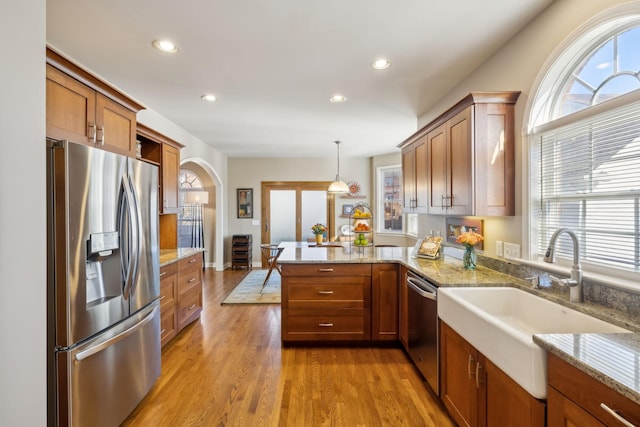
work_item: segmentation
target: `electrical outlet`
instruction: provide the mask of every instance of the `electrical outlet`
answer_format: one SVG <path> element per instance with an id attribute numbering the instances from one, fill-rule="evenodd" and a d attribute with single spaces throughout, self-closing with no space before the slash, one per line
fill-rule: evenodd
<path id="1" fill-rule="evenodd" d="M 520 245 L 506 242 L 504 242 L 504 257 L 507 258 L 519 258 L 520 256 Z"/>
<path id="2" fill-rule="evenodd" d="M 496 256 L 498 257 L 502 257 L 503 255 L 503 242 L 501 241 L 496 241 Z"/>

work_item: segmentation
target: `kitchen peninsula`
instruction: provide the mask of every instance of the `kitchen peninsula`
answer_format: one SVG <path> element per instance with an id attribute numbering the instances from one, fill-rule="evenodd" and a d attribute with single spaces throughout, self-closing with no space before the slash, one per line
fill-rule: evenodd
<path id="1" fill-rule="evenodd" d="M 479 267 L 475 270 L 465 270 L 460 259 L 447 256 L 436 260 L 419 259 L 412 256 L 413 248 L 393 247 L 368 247 L 363 249 L 346 246 L 311 247 L 305 243 L 282 243 L 285 248 L 279 259 L 282 269 L 282 339 L 285 344 L 326 342 L 369 343 L 378 344 L 382 341 L 400 341 L 406 349 L 407 299 L 405 276 L 407 271 L 412 271 L 439 287 L 468 287 L 511 286 L 631 330 L 631 334 L 578 334 L 534 335 L 533 340 L 551 354 L 555 366 L 558 359 L 571 366 L 612 395 L 624 401 L 624 412 L 635 421 L 640 411 L 640 382 L 633 379 L 634 362 L 617 365 L 625 372 L 613 373 L 597 363 L 601 349 L 597 345 L 583 346 L 579 357 L 567 350 L 567 342 L 575 343 L 577 339 L 593 342 L 607 341 L 606 352 L 612 354 L 629 354 L 634 361 L 640 354 L 639 325 L 623 315 L 590 303 L 570 303 L 566 294 L 554 289 L 534 289 L 529 282 L 497 271 Z M 562 403 L 558 403 L 559 393 L 549 393 L 548 402 L 528 396 L 531 401 L 548 406 L 555 420 L 571 416 L 562 412 Z M 549 369 L 549 382 L 559 391 L 578 389 L 582 386 L 573 384 L 573 389 L 563 386 L 566 378 L 557 376 L 556 371 Z M 571 400 L 586 408 L 591 402 L 581 403 L 575 395 L 567 393 L 559 398 Z M 505 382 L 492 376 L 481 381 L 493 381 L 494 387 L 503 387 Z M 539 417 L 529 425 L 541 425 Z M 594 385 L 584 385 L 584 389 L 591 389 Z M 444 402 L 447 398 L 441 392 L 440 397 Z M 601 419 L 609 420 L 604 413 Z M 441 391 L 443 378 L 441 370 Z"/>

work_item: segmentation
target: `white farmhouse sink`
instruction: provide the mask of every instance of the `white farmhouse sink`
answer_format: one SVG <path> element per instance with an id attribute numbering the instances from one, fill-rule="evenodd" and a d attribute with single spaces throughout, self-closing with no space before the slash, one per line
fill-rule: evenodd
<path id="1" fill-rule="evenodd" d="M 488 287 L 484 288 L 438 288 L 438 316 L 503 371 L 533 396 L 540 399 L 546 398 L 547 378 L 547 352 L 532 341 L 532 335 L 547 333 L 622 333 L 629 331 L 521 290 L 508 287 Z"/>

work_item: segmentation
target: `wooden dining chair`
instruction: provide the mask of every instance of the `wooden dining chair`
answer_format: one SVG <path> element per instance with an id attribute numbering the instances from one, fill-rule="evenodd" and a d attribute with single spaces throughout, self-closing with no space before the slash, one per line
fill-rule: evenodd
<path id="1" fill-rule="evenodd" d="M 265 259 L 268 267 L 268 271 L 262 286 L 264 288 L 268 281 L 272 272 L 274 269 L 281 274 L 281 270 L 277 263 L 279 257 L 284 249 L 284 248 L 276 244 L 260 244 L 262 255 Z"/>

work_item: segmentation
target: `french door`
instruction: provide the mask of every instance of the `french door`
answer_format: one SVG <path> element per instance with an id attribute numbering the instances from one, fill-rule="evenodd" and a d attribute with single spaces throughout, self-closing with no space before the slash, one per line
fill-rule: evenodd
<path id="1" fill-rule="evenodd" d="M 311 226 L 317 223 L 322 223 L 328 227 L 326 238 L 331 239 L 335 234 L 335 208 L 334 195 L 326 192 L 331 182 L 262 182 L 261 197 L 262 202 L 261 211 L 262 222 L 261 243 L 279 243 L 283 241 L 306 241 L 314 237 L 311 231 Z"/>

